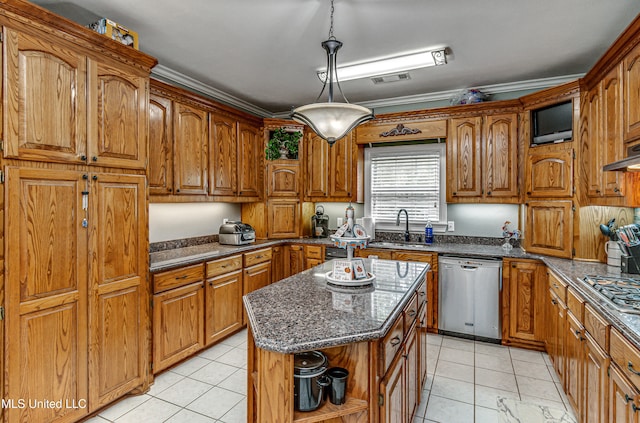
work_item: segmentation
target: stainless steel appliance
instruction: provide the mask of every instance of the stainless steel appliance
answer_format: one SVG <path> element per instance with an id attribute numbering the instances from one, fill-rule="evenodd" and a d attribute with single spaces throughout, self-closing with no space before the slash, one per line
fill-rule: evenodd
<path id="1" fill-rule="evenodd" d="M 324 214 L 324 209 L 322 205 L 317 205 L 315 214 L 311 218 L 311 228 L 312 236 L 318 238 L 323 238 L 328 237 L 329 233 L 328 224 L 329 220 L 329 216 Z"/>
<path id="2" fill-rule="evenodd" d="M 439 279 L 439 295 L 438 324 L 440 333 L 459 335 L 470 338 L 493 341 L 501 339 L 501 326 L 499 300 L 502 287 L 502 260 L 449 257 L 439 257 L 438 275 Z"/>
<path id="3" fill-rule="evenodd" d="M 611 306 L 618 311 L 627 313 L 640 314 L 640 279 L 636 279 L 609 275 L 588 275 L 582 280 L 591 285 L 598 294 L 609 302 Z"/>
<path id="4" fill-rule="evenodd" d="M 338 259 L 342 259 L 347 258 L 347 250 L 343 248 L 334 247 L 330 247 L 328 246 L 326 247 L 325 248 L 325 255 L 324 260 L 327 261 L 338 258 Z"/>
<path id="5" fill-rule="evenodd" d="M 255 242 L 255 230 L 250 225 L 237 221 L 229 221 L 220 226 L 219 231 L 219 244 L 240 245 L 247 244 Z"/>

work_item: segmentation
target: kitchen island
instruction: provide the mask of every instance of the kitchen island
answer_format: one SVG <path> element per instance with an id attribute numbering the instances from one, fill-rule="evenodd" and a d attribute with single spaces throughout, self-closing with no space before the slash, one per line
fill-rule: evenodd
<path id="1" fill-rule="evenodd" d="M 424 263 L 366 259 L 364 264 L 377 278 L 371 287 L 336 287 L 326 283 L 325 274 L 332 270 L 332 263 L 328 262 L 246 295 L 243 299 L 249 321 L 248 358 L 248 421 L 263 422 L 362 422 L 409 421 L 417 406 L 422 385 L 426 379 L 426 327 L 424 323 L 426 311 L 426 277 L 429 265 Z M 339 366 L 349 370 L 346 404 L 336 406 L 327 401 L 317 410 L 310 412 L 294 412 L 294 353 L 319 349 L 328 357 L 330 367 Z"/>

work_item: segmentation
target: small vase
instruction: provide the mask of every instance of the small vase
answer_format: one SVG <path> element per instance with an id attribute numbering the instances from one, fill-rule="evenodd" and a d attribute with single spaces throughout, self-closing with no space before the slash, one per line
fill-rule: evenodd
<path id="1" fill-rule="evenodd" d="M 510 237 L 505 237 L 504 239 L 504 243 L 502 246 L 503 249 L 507 251 L 511 250 L 513 247 L 510 242 Z"/>
<path id="2" fill-rule="evenodd" d="M 287 159 L 288 157 L 288 149 L 284 147 L 280 147 L 282 148 L 279 148 L 280 155 L 280 159 Z"/>

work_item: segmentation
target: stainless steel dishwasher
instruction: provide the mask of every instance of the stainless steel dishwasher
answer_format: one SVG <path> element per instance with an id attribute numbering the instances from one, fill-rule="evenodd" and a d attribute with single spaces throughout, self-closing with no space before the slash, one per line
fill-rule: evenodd
<path id="1" fill-rule="evenodd" d="M 500 300 L 500 293 L 502 289 L 502 260 L 481 259 L 441 256 L 439 260 L 438 276 L 439 280 L 438 327 L 440 333 L 460 334 L 465 337 L 484 340 L 495 341 L 501 339 Z"/>

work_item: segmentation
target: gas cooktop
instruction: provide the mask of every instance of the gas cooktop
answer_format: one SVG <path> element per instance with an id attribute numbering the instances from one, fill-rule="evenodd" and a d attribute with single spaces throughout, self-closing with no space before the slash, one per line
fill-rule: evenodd
<path id="1" fill-rule="evenodd" d="M 592 286 L 600 295 L 611 303 L 618 311 L 629 313 L 640 314 L 640 280 L 631 278 L 611 276 L 607 275 L 587 275 L 583 280 Z"/>

